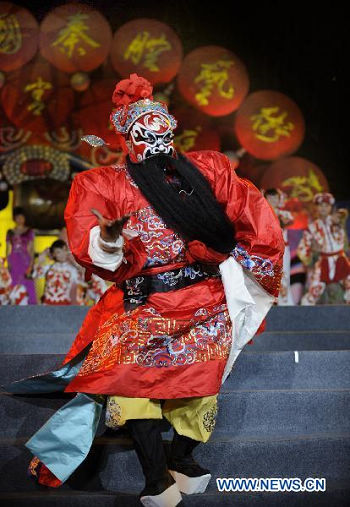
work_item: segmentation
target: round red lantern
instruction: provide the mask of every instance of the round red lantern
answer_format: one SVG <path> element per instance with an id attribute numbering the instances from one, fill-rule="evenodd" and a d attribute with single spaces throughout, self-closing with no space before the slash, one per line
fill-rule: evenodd
<path id="1" fill-rule="evenodd" d="M 311 203 L 314 195 L 321 192 L 327 192 L 329 188 L 327 180 L 322 171 L 313 163 L 301 157 L 287 157 L 279 160 L 273 163 L 265 172 L 261 181 L 261 185 L 263 189 L 274 188 L 278 188 L 287 194 L 288 198 L 295 198 L 304 203 Z"/>
<path id="2" fill-rule="evenodd" d="M 178 77 L 178 86 L 181 93 L 188 102 L 205 113 L 211 116 L 221 116 L 226 115 L 236 110 L 240 105 L 248 92 L 249 86 L 249 78 L 244 64 L 240 61 L 236 55 L 224 48 L 216 46 L 207 46 L 196 49 L 188 54 L 183 60 Z"/>
<path id="3" fill-rule="evenodd" d="M 1 91 L 1 102 L 6 114 L 12 123 L 18 127 L 34 133 L 41 133 L 54 130 L 61 126 L 65 121 L 73 107 L 74 97 L 74 93 L 70 86 L 69 78 L 64 74 L 50 67 L 47 62 L 38 62 L 26 66 L 8 76 L 7 80 Z"/>
<path id="4" fill-rule="evenodd" d="M 89 72 L 99 66 L 105 59 L 108 55 L 112 38 L 112 34 L 110 26 L 106 19 L 97 11 L 87 5 L 79 3 L 70 3 L 58 7 L 54 9 L 46 16 L 41 25 L 39 44 L 41 54 L 51 63 L 60 70 L 70 73 L 81 71 Z"/>
<path id="5" fill-rule="evenodd" d="M 305 130 L 305 126 L 303 116 L 298 106 L 290 98 L 283 94 L 275 91 L 259 91 L 249 95 L 238 111 L 235 118 L 235 133 L 242 147 L 246 149 L 250 154 L 259 159 L 266 160 L 274 160 L 284 155 L 288 155 L 296 151 L 303 141 Z"/>
<path id="6" fill-rule="evenodd" d="M 219 151 L 221 146 L 219 135 L 215 129 L 210 125 L 208 117 L 191 108 L 181 108 L 173 113 L 178 123 L 175 133 L 174 143 L 177 150 L 182 152 L 186 152 L 204 150 L 210 150 Z"/>
<path id="7" fill-rule="evenodd" d="M 28 10 L 9 2 L 0 2 L 0 70 L 8 72 L 17 69 L 31 60 L 37 51 L 38 45 L 39 27 L 36 20 Z"/>
<path id="8" fill-rule="evenodd" d="M 183 53 L 181 41 L 175 32 L 167 25 L 159 21 L 152 19 L 143 18 L 130 21 L 117 30 L 114 37 L 111 49 L 111 58 L 113 66 L 118 73 L 123 77 L 129 77 L 129 74 L 136 73 L 147 79 L 153 84 L 170 82 L 176 75 L 180 67 Z"/>

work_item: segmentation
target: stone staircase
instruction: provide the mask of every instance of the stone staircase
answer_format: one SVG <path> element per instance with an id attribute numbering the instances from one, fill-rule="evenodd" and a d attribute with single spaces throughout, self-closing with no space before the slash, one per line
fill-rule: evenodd
<path id="1" fill-rule="evenodd" d="M 239 357 L 231 375 L 224 385 L 220 396 L 218 422 L 209 444 L 199 446 L 195 456 L 201 464 L 211 469 L 213 477 L 207 493 L 184 497 L 185 506 L 315 506 L 340 507 L 350 505 L 350 312 L 348 307 L 320 306 L 316 307 L 274 307 L 268 317 L 267 332 L 256 338 L 253 345 L 248 345 Z M 0 409 L 0 446 L 0 503 L 5 506 L 119 507 L 139 505 L 137 495 L 143 485 L 142 474 L 128 435 L 123 431 L 114 432 L 101 426 L 90 455 L 67 483 L 57 490 L 42 488 L 27 477 L 26 471 L 31 455 L 23 444 L 68 398 L 64 395 L 29 397 L 2 395 Z M 62 360 L 86 312 L 84 307 L 1 307 L 0 312 L 0 384 L 54 368 Z M 214 480 L 218 477 L 258 478 L 297 477 L 303 480 L 309 477 L 326 478 L 328 491 L 320 493 L 282 492 L 219 493 Z M 170 439 L 172 434 L 164 424 L 164 439 Z"/>

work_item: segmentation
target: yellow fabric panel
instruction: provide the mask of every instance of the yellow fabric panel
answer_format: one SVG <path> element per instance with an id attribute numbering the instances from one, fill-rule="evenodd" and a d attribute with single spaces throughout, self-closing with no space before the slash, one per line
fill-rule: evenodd
<path id="1" fill-rule="evenodd" d="M 125 424 L 126 421 L 132 419 L 162 419 L 162 412 L 159 400 L 151 400 L 147 398 L 132 398 L 117 396 L 111 396 L 107 397 L 106 415 L 105 425 L 115 429 Z"/>
<path id="2" fill-rule="evenodd" d="M 145 398 L 132 398 L 117 396 L 110 396 L 107 398 L 106 419 L 105 424 L 109 427 L 115 429 L 125 424 L 127 420 L 136 419 L 160 419 L 164 416 L 176 430 L 180 434 L 202 442 L 208 441 L 215 426 L 215 420 L 217 412 L 217 395 L 212 396 L 180 399 L 165 400 L 163 404 L 159 400 L 153 400 Z"/>
<path id="3" fill-rule="evenodd" d="M 208 441 L 214 429 L 217 411 L 217 395 L 212 396 L 181 399 L 166 400 L 163 407 L 163 414 L 166 418 L 176 430 L 180 434 L 202 442 Z"/>

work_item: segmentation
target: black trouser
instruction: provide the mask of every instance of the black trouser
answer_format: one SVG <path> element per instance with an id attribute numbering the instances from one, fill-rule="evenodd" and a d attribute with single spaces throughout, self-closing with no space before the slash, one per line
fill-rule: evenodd
<path id="1" fill-rule="evenodd" d="M 154 482 L 164 479 L 167 475 L 167 462 L 161 434 L 161 420 L 157 419 L 136 419 L 127 421 L 127 427 L 133 440 L 136 452 L 143 470 L 147 485 Z"/>

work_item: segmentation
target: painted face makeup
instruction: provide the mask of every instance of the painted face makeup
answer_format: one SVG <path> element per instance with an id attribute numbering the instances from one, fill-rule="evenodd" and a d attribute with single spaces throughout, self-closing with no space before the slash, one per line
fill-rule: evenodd
<path id="1" fill-rule="evenodd" d="M 155 112 L 151 112 L 144 115 L 134 122 L 129 132 L 127 143 L 130 153 L 131 159 L 135 162 L 140 162 L 152 156 L 160 154 L 174 155 L 175 152 L 173 142 L 174 135 L 172 127 L 167 117 L 161 113 Z"/>

